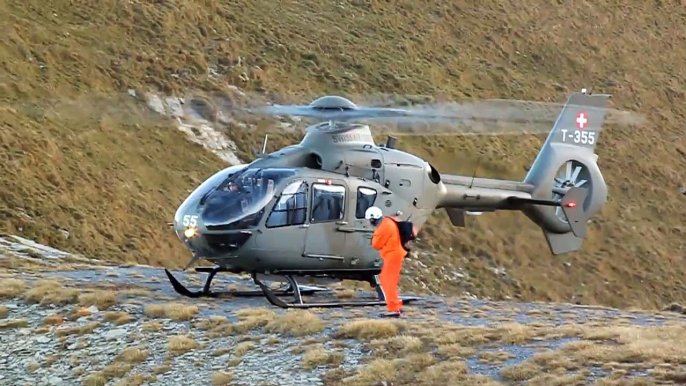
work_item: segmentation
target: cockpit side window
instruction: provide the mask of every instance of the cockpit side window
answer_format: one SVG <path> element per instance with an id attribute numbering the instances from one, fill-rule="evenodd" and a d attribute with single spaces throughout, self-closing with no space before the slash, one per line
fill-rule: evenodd
<path id="1" fill-rule="evenodd" d="M 365 213 L 368 208 L 373 206 L 377 195 L 377 191 L 371 188 L 365 187 L 359 187 L 357 190 L 356 216 L 357 219 L 361 219 L 365 218 Z"/>
<path id="2" fill-rule="evenodd" d="M 338 221 L 344 219 L 346 190 L 344 186 L 339 185 L 313 184 L 312 208 L 311 219 L 311 223 L 318 223 L 332 221 Z"/>
<path id="3" fill-rule="evenodd" d="M 271 228 L 298 225 L 304 224 L 306 219 L 307 208 L 308 186 L 306 182 L 302 181 L 297 181 L 288 185 L 281 194 L 277 202 L 274 206 L 266 222 L 266 227 Z"/>

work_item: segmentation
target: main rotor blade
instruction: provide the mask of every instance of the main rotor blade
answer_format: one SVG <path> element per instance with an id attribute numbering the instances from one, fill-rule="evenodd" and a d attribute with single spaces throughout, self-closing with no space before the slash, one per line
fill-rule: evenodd
<path id="1" fill-rule="evenodd" d="M 322 120 L 345 121 L 352 121 L 369 124 L 372 131 L 376 133 L 391 133 L 395 135 L 499 135 L 528 133 L 533 134 L 544 134 L 549 132 L 565 104 L 516 100 L 490 99 L 492 100 L 470 100 L 463 102 L 405 104 L 401 107 L 369 106 L 359 106 L 349 109 L 317 109 L 307 105 L 277 105 L 254 108 L 246 111 L 281 117 L 292 116 Z M 638 114 L 611 109 L 606 109 L 607 123 L 629 125 L 642 123 L 642 119 Z"/>
<path id="2" fill-rule="evenodd" d="M 149 123 L 162 125 L 169 117 L 191 124 L 208 124 L 218 129 L 230 125 L 232 130 L 238 129 L 253 130 L 266 115 L 275 116 L 273 125 L 267 125 L 267 132 L 274 130 L 280 132 L 304 129 L 307 120 L 324 121 L 329 120 L 368 123 L 373 133 L 386 133 L 399 136 L 448 135 L 466 135 L 539 134 L 548 133 L 563 107 L 563 103 L 556 103 L 494 99 L 487 100 L 467 99 L 443 103 L 434 101 L 431 97 L 403 96 L 361 96 L 350 99 L 355 101 L 370 102 L 346 109 L 318 108 L 311 105 L 296 105 L 292 99 L 263 93 L 247 93 L 236 89 L 223 92 L 194 92 L 190 90 L 180 95 L 170 96 L 134 92 L 109 94 L 85 95 L 73 99 L 39 100 L 3 103 L 1 107 L 20 114 L 65 120 L 106 119 L 112 123 L 133 124 Z M 636 113 L 611 109 L 607 109 L 606 120 L 607 124 L 632 125 L 641 124 L 644 120 L 642 116 Z M 270 105 L 277 100 L 281 105 Z"/>

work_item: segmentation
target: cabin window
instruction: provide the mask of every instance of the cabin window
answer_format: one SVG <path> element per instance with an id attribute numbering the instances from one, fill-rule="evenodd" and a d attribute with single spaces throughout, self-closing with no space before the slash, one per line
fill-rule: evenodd
<path id="1" fill-rule="evenodd" d="M 332 221 L 338 221 L 344 218 L 346 190 L 344 186 L 340 185 L 313 184 L 312 195 L 312 205 L 311 222 L 316 223 Z"/>
<path id="2" fill-rule="evenodd" d="M 299 225 L 304 224 L 306 219 L 308 186 L 306 182 L 302 181 L 297 181 L 288 185 L 281 194 L 277 202 L 274 206 L 266 223 L 266 227 L 270 228 Z"/>
<path id="3" fill-rule="evenodd" d="M 373 206 L 376 198 L 377 194 L 376 190 L 370 188 L 364 187 L 359 187 L 357 190 L 356 219 L 361 219 L 365 218 L 365 213 L 368 208 Z"/>

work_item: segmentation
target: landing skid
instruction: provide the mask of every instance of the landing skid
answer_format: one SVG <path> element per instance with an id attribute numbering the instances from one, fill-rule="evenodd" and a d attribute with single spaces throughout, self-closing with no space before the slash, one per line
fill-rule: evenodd
<path id="1" fill-rule="evenodd" d="M 210 291 L 211 283 L 218 272 L 228 272 L 220 267 L 209 268 L 197 267 L 195 272 L 207 272 L 208 276 L 202 290 L 198 291 L 191 291 L 181 283 L 165 268 L 165 272 L 172 286 L 177 293 L 183 296 L 191 298 L 200 298 L 204 297 L 213 298 L 244 297 L 254 297 L 265 296 L 264 289 L 260 290 L 246 291 Z M 297 293 L 304 295 L 311 295 L 317 292 L 325 291 L 325 288 L 305 286 L 296 287 L 296 291 L 294 291 L 289 280 L 288 286 L 284 289 L 273 291 L 268 287 L 264 286 L 275 296 L 285 296 Z M 259 286 L 262 288 L 263 284 Z"/>
<path id="2" fill-rule="evenodd" d="M 382 306 L 386 305 L 385 295 L 378 281 L 378 277 L 374 276 L 370 283 L 376 290 L 377 294 L 377 299 L 362 300 L 358 301 L 334 302 L 319 302 L 307 303 L 303 302 L 302 297 L 303 293 L 295 278 L 289 274 L 285 276 L 289 284 L 289 288 L 294 288 L 293 294 L 295 302 L 287 303 L 280 299 L 276 293 L 263 283 L 253 274 L 253 280 L 262 290 L 266 299 L 273 305 L 282 308 L 297 308 L 301 309 L 314 308 L 333 308 L 356 307 Z M 401 298 L 403 304 L 408 304 L 421 298 L 416 297 L 406 296 Z"/>

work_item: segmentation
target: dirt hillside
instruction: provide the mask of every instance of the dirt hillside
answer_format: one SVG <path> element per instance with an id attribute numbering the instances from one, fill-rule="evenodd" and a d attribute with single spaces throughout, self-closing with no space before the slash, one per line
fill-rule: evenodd
<path id="1" fill-rule="evenodd" d="M 244 90 L 313 97 L 328 93 L 347 95 L 382 93 L 441 95 L 447 97 L 512 98 L 563 103 L 571 91 L 586 87 L 613 95 L 612 107 L 636 111 L 648 118 L 640 128 L 606 126 L 598 145 L 599 161 L 609 187 L 609 203 L 593 225 L 582 252 L 555 257 L 549 255 L 542 233 L 521 214 L 501 213 L 470 219 L 467 229 L 451 228 L 442 212 L 436 214 L 423 238 L 427 254 L 409 265 L 403 289 L 451 293 L 469 292 L 481 296 L 651 307 L 686 301 L 686 210 L 686 199 L 678 188 L 686 183 L 686 143 L 683 123 L 686 118 L 686 9 L 677 1 L 570 1 L 486 2 L 419 0 L 378 1 L 244 0 L 111 1 L 77 2 L 63 0 L 0 2 L 0 22 L 4 36 L 0 45 L 0 230 L 101 259 L 171 265 L 184 264 L 189 257 L 166 225 L 189 190 L 225 163 L 190 140 L 169 121 L 151 113 L 141 102 L 144 91 L 170 95 L 186 92 L 227 93 L 229 84 Z M 400 145 L 430 159 L 443 173 L 470 173 L 480 153 L 479 176 L 523 178 L 544 137 L 515 138 L 402 137 Z M 239 156 L 246 160 L 262 133 L 233 130 L 226 134 L 237 143 Z M 298 136 L 284 134 L 271 143 L 271 147 L 298 140 Z"/>

